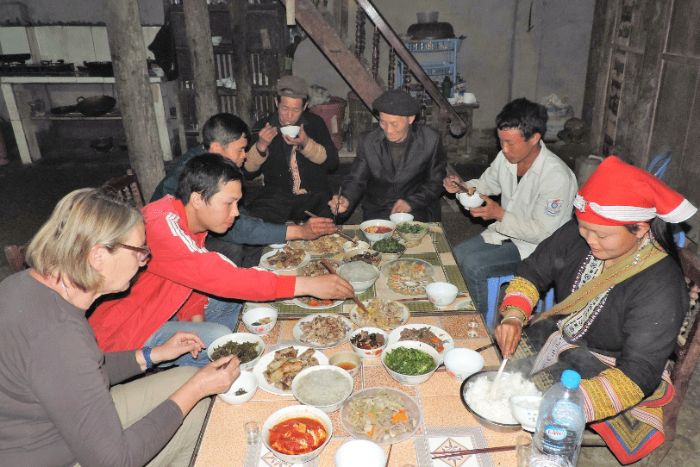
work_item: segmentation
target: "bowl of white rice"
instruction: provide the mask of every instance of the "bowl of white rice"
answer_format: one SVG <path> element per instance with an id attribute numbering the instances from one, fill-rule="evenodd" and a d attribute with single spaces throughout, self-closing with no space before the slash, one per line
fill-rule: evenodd
<path id="1" fill-rule="evenodd" d="M 532 381 L 528 380 L 519 373 L 504 372 L 494 388 L 494 380 L 498 372 L 494 370 L 478 372 L 465 379 L 461 386 L 460 393 L 462 402 L 468 411 L 473 414 L 482 425 L 493 430 L 503 432 L 520 430 L 521 425 L 512 413 L 509 401 L 511 396 L 524 395 L 541 396 L 540 392 Z"/>
<path id="2" fill-rule="evenodd" d="M 317 365 L 303 370 L 293 379 L 291 390 L 296 399 L 303 404 L 316 407 L 328 413 L 338 410 L 346 399 L 351 395 L 354 387 L 354 381 L 348 372 L 341 368 L 333 365 Z"/>

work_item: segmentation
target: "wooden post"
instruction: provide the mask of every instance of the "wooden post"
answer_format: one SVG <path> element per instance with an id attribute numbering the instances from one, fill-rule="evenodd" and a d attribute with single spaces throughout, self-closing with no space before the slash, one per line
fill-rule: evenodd
<path id="1" fill-rule="evenodd" d="M 229 3 L 229 8 L 233 33 L 233 40 L 235 45 L 233 73 L 236 84 L 236 108 L 238 113 L 241 118 L 252 126 L 256 123 L 255 109 L 253 102 L 252 81 L 247 48 L 247 24 L 245 20 L 248 8 L 248 0 L 234 0 Z"/>
<path id="2" fill-rule="evenodd" d="M 193 71 L 194 81 L 195 110 L 197 121 L 197 127 L 201 128 L 205 121 L 219 111 L 218 98 L 216 84 L 216 75 L 213 54 L 213 46 L 211 40 L 211 31 L 209 13 L 206 0 L 184 0 L 183 7 L 185 21 L 186 37 Z"/>
<path id="3" fill-rule="evenodd" d="M 143 38 L 138 2 L 137 0 L 109 0 L 105 2 L 107 13 L 106 22 L 109 44 L 113 65 L 118 102 L 122 115 L 122 120 L 126 136 L 130 163 L 138 177 L 145 199 L 149 199 L 158 183 L 165 175 L 163 160 L 147 66 L 146 50 Z"/>

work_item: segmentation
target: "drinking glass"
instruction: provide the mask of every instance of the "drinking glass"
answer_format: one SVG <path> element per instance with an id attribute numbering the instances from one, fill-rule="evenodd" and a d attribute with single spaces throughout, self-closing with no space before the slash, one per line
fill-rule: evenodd
<path id="1" fill-rule="evenodd" d="M 531 453 L 532 443 L 531 437 L 527 435 L 519 435 L 516 439 L 516 447 L 517 467 L 528 467 Z"/>
<path id="2" fill-rule="evenodd" d="M 257 444 L 259 440 L 260 434 L 260 426 L 258 422 L 254 421 L 249 422 L 245 423 L 244 428 L 246 435 L 248 444 Z"/>

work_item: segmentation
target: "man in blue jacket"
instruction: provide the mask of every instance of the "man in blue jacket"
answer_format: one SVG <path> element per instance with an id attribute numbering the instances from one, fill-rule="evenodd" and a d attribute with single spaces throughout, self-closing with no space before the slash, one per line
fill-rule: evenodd
<path id="1" fill-rule="evenodd" d="M 257 246 L 284 242 L 297 239 L 311 240 L 336 231 L 336 227 L 331 218 L 312 218 L 302 225 L 290 224 L 277 224 L 265 222 L 258 218 L 246 215 L 243 211 L 230 230 L 221 236 L 209 235 L 206 244 L 208 249 L 222 253 L 240 266 L 249 267 L 256 265 L 259 259 L 260 248 L 255 247 L 249 248 L 245 245 Z M 246 149 L 249 140 L 250 130 L 244 121 L 237 116 L 227 113 L 220 113 L 209 118 L 202 128 L 202 144 L 189 150 L 179 158 L 163 180 L 158 185 L 151 199 L 152 202 L 169 194 L 174 196 L 180 175 L 188 161 L 198 155 L 208 152 L 219 154 L 233 161 L 238 167 L 242 166 L 246 158 Z"/>

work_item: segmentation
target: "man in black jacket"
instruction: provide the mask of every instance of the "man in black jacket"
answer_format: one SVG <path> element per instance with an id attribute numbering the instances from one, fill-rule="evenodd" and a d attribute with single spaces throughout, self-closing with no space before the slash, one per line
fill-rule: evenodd
<path id="1" fill-rule="evenodd" d="M 440 136 L 435 130 L 423 125 L 413 125 L 420 110 L 419 103 L 405 91 L 391 90 L 384 93 L 373 102 L 373 109 L 378 112 L 380 128 L 371 131 L 365 135 L 358 147 L 357 156 L 353 163 L 349 175 L 342 184 L 342 196 L 334 195 L 328 205 L 335 214 L 348 212 L 362 199 L 363 219 L 388 218 L 390 214 L 404 212 L 413 214 L 417 221 L 440 221 L 440 197 L 443 191 L 442 181 L 446 173 L 446 158 L 440 143 Z"/>
<path id="2" fill-rule="evenodd" d="M 251 215 L 269 222 L 282 223 L 289 221 L 299 221 L 307 218 L 303 211 L 307 210 L 321 216 L 327 216 L 331 213 L 326 204 L 331 192 L 327 176 L 338 167 L 338 154 L 325 123 L 322 118 L 306 110 L 308 95 L 308 86 L 304 80 L 295 76 L 284 76 L 277 82 L 277 112 L 257 122 L 253 131 L 253 145 L 249 151 L 243 168 L 247 177 L 254 177 L 262 173 L 264 177 L 264 186 L 261 193 L 247 204 Z M 300 127 L 298 135 L 292 137 L 281 133 L 280 128 L 291 125 Z"/>

